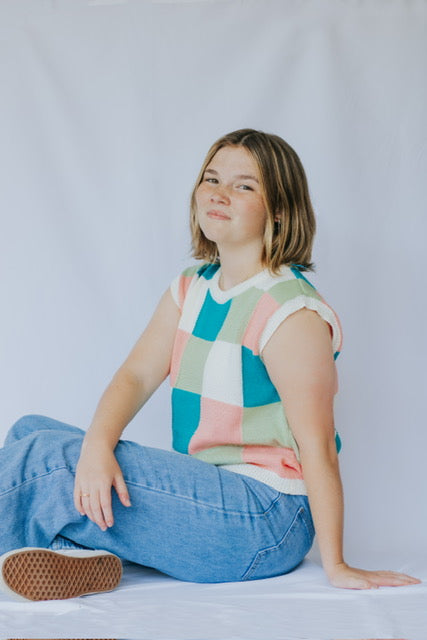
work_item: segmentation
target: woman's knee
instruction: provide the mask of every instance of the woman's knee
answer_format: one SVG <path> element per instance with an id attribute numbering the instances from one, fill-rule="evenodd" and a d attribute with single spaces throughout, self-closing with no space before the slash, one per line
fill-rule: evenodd
<path id="1" fill-rule="evenodd" d="M 11 447 L 10 451 L 12 456 L 16 456 L 16 463 L 18 467 L 26 468 L 31 471 L 31 478 L 34 474 L 47 473 L 65 467 L 74 473 L 80 454 L 83 436 L 65 431 L 58 431 L 54 433 L 47 427 L 40 426 L 40 428 L 31 430 L 26 433 L 19 434 L 20 436 L 10 443 Z"/>
<path id="2" fill-rule="evenodd" d="M 34 432 L 48 428 L 47 423 L 51 420 L 43 415 L 30 414 L 22 417 L 13 424 L 6 437 L 5 444 L 6 445 L 21 439 Z"/>
<path id="3" fill-rule="evenodd" d="M 30 414 L 22 417 L 12 426 L 6 438 L 5 445 L 10 444 L 31 434 L 41 431 L 48 431 L 65 432 L 76 435 L 83 436 L 85 432 L 78 428 L 63 422 L 42 415 Z"/>

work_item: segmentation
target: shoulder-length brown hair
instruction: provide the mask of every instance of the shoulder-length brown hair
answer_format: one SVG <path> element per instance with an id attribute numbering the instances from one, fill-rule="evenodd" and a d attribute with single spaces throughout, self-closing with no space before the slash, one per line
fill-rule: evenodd
<path id="1" fill-rule="evenodd" d="M 222 136 L 210 148 L 202 166 L 191 195 L 190 217 L 193 257 L 210 262 L 219 262 L 219 256 L 216 244 L 205 237 L 198 223 L 195 193 L 203 179 L 205 171 L 215 155 L 222 148 L 228 146 L 244 147 L 254 159 L 259 169 L 261 189 L 267 212 L 264 234 L 262 262 L 272 273 L 278 273 L 281 265 L 298 265 L 304 270 L 313 270 L 311 259 L 312 248 L 316 225 L 305 172 L 299 157 L 292 147 L 279 136 L 251 129 L 241 129 Z"/>

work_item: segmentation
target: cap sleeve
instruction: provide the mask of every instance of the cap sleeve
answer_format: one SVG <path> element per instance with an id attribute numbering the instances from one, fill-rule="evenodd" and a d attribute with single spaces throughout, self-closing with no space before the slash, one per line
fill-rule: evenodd
<path id="1" fill-rule="evenodd" d="M 300 291 L 297 295 L 285 301 L 269 318 L 260 336 L 259 349 L 261 354 L 266 345 L 274 333 L 285 319 L 297 311 L 304 308 L 317 312 L 329 325 L 331 329 L 332 345 L 335 359 L 340 352 L 342 347 L 342 335 L 341 324 L 336 313 L 319 294 L 313 286 L 303 281 L 298 281 Z"/>
<path id="2" fill-rule="evenodd" d="M 170 285 L 170 291 L 173 299 L 176 304 L 180 309 L 181 307 L 179 299 L 179 292 L 181 275 L 177 275 L 173 280 Z"/>
<path id="3" fill-rule="evenodd" d="M 189 288 L 194 278 L 197 274 L 197 267 L 193 266 L 185 270 L 179 275 L 172 280 L 170 287 L 170 291 L 173 299 L 181 312 Z"/>

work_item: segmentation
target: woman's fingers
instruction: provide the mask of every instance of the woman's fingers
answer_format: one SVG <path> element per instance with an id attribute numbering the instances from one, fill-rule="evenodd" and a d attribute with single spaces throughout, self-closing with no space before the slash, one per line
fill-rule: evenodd
<path id="1" fill-rule="evenodd" d="M 76 486 L 74 494 L 74 503 L 76 508 L 81 515 L 88 515 L 87 511 L 90 511 L 90 494 L 89 490 L 81 490 Z"/>
<path id="2" fill-rule="evenodd" d="M 110 526 L 112 526 L 113 520 L 111 505 L 111 486 L 99 488 L 95 488 L 87 492 L 82 492 L 81 497 L 81 501 L 84 513 L 89 519 L 100 527 L 103 532 Z"/>
<path id="3" fill-rule="evenodd" d="M 403 586 L 413 584 L 417 584 L 421 582 L 420 580 L 414 577 L 409 575 L 396 572 L 388 571 L 378 571 L 373 573 L 370 577 L 370 581 L 377 586 Z"/>
<path id="4" fill-rule="evenodd" d="M 89 519 L 100 527 L 104 531 L 108 528 L 113 526 L 114 520 L 112 508 L 111 491 L 111 487 L 109 484 L 99 488 L 83 491 L 76 489 L 74 496 L 74 505 L 81 515 L 86 515 Z M 113 484 L 121 502 L 125 506 L 131 506 L 129 495 L 126 484 L 121 475 L 113 479 Z"/>
<path id="5" fill-rule="evenodd" d="M 101 505 L 100 493 L 98 489 L 90 489 L 86 488 L 85 490 L 80 489 L 78 485 L 76 485 L 74 495 L 74 504 L 76 508 L 82 516 L 86 515 L 89 519 L 98 525 L 102 530 L 106 530 L 107 526 L 104 516 L 103 509 Z M 104 498 L 103 502 L 106 506 L 106 513 L 110 515 L 109 519 L 111 519 L 111 506 L 110 507 L 110 512 L 108 512 L 108 501 Z"/>
<path id="6" fill-rule="evenodd" d="M 81 499 L 81 493 L 80 489 L 76 485 L 74 489 L 74 497 L 73 495 L 74 501 L 74 505 L 76 509 L 80 514 L 81 515 L 85 515 Z"/>
<path id="7" fill-rule="evenodd" d="M 350 567 L 343 563 L 337 566 L 329 577 L 332 584 L 337 587 L 355 589 L 374 589 L 384 586 L 406 586 L 420 583 L 421 581 L 415 577 L 400 573 L 391 571 L 369 571 Z"/>
<path id="8" fill-rule="evenodd" d="M 82 492 L 81 497 L 81 502 L 83 509 L 84 515 L 86 515 L 89 519 L 95 523 L 97 523 L 95 513 L 93 508 L 95 505 L 95 491 L 90 492 Z"/>
<path id="9" fill-rule="evenodd" d="M 104 517 L 104 513 L 102 505 L 101 492 L 97 491 L 90 495 L 90 510 L 91 514 L 87 513 L 88 517 L 101 528 L 102 531 L 104 531 L 108 528 Z"/>
<path id="10" fill-rule="evenodd" d="M 111 497 L 111 487 L 104 487 L 101 491 L 99 496 L 100 508 L 103 518 L 103 522 L 106 527 L 112 527 L 114 523 L 112 508 Z"/>
<path id="11" fill-rule="evenodd" d="M 131 506 L 130 498 L 129 495 L 126 484 L 121 473 L 115 476 L 113 483 L 113 485 L 117 493 L 122 504 L 127 507 Z"/>

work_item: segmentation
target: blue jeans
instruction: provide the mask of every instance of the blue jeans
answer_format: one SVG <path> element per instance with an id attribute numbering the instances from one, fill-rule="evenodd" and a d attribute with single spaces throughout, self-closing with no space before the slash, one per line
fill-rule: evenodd
<path id="1" fill-rule="evenodd" d="M 114 526 L 103 532 L 85 516 L 80 515 L 73 505 L 74 476 L 84 432 L 78 428 L 41 416 L 24 416 L 12 427 L 0 452 L 0 553 L 25 546 L 48 547 L 64 539 L 89 548 L 105 549 L 129 561 L 154 568 L 181 580 L 200 582 L 220 582 L 250 580 L 271 577 L 289 572 L 303 560 L 313 542 L 314 528 L 306 496 L 283 494 L 259 481 L 221 468 L 186 455 L 143 446 L 125 439 L 118 442 L 115 452 L 129 490 L 132 506 L 123 508 L 113 489 Z"/>

